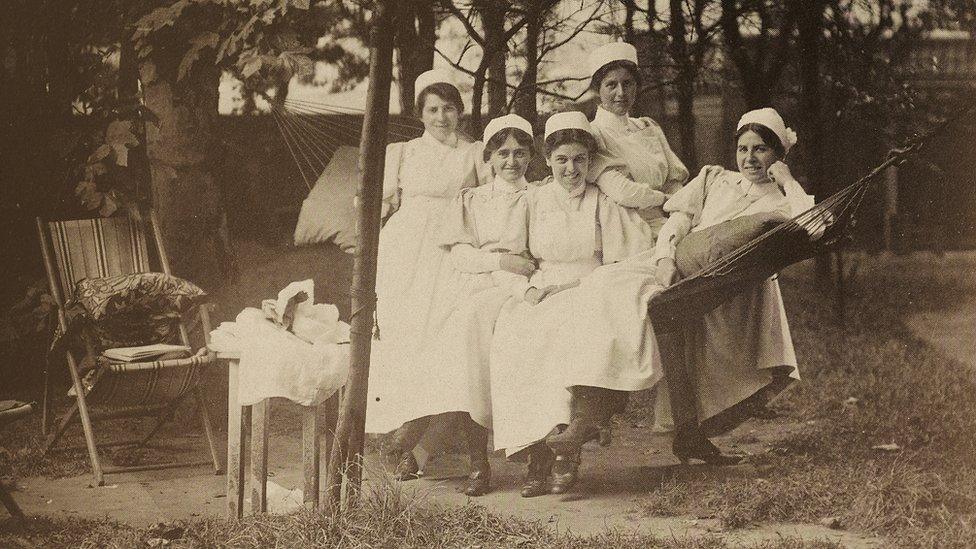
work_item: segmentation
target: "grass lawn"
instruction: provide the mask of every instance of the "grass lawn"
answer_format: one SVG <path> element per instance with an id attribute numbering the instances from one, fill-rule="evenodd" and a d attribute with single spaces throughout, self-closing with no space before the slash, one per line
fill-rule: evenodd
<path id="1" fill-rule="evenodd" d="M 781 278 L 803 378 L 773 405 L 780 417 L 761 421 L 805 425 L 767 452 L 749 457 L 750 466 L 719 475 L 704 468 L 679 469 L 639 499 L 641 508 L 650 515 L 690 515 L 720 518 L 728 528 L 778 521 L 813 522 L 834 516 L 845 528 L 880 535 L 897 547 L 976 547 L 976 397 L 973 372 L 915 337 L 905 323 L 910 315 L 976 303 L 976 254 L 942 257 L 923 254 L 908 258 L 856 257 L 857 274 L 849 285 L 846 325 L 836 323 L 833 301 L 814 292 L 809 265 L 796 266 Z M 0 547 L 70 546 L 75 547 L 134 547 L 172 537 L 170 547 L 263 546 L 364 547 L 726 547 L 721 535 L 694 540 L 663 539 L 609 534 L 588 539 L 553 534 L 547 525 L 492 515 L 477 506 L 442 508 L 409 501 L 390 486 L 366 497 L 360 507 L 340 517 L 304 512 L 292 515 L 249 517 L 239 525 L 212 518 L 152 529 L 139 529 L 110 522 L 34 519 L 23 525 L 0 521 Z M 59 474 L 73 471 L 72 465 L 38 464 L 35 442 L 24 426 L 0 442 L 0 471 L 10 466 L 16 475 Z M 773 547 L 828 547 L 784 538 Z M 872 449 L 881 444 L 896 444 L 894 451 Z M 640 408 L 631 410 L 631 417 L 647 414 Z M 748 437 L 748 425 L 736 436 Z"/>
<path id="2" fill-rule="evenodd" d="M 656 515 L 693 513 L 717 515 L 729 527 L 772 521 L 815 522 L 825 517 L 837 517 L 845 527 L 883 536 L 894 545 L 909 547 L 976 547 L 976 395 L 973 372 L 965 365 L 944 356 L 913 335 L 906 326 L 908 315 L 976 304 L 976 255 L 940 257 L 925 254 L 910 258 L 857 257 L 857 274 L 850 286 L 846 323 L 842 328 L 836 320 L 833 300 L 823 300 L 810 290 L 812 284 L 809 266 L 796 267 L 781 279 L 803 378 L 775 404 L 784 421 L 806 422 L 809 427 L 762 455 L 750 457 L 756 474 L 715 477 L 693 473 L 666 479 L 642 501 L 648 512 Z M 900 449 L 892 451 L 877 450 L 871 447 L 894 443 Z"/>

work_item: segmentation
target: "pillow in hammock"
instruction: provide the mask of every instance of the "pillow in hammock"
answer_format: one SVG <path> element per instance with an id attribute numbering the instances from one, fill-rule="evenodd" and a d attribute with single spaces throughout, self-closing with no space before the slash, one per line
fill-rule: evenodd
<path id="1" fill-rule="evenodd" d="M 358 151 L 355 147 L 339 146 L 302 205 L 294 235 L 295 246 L 309 245 L 332 240 L 343 251 L 352 252 L 356 242 L 356 212 L 354 201 L 358 179 Z"/>
<path id="2" fill-rule="evenodd" d="M 738 217 L 686 235 L 676 246 L 675 262 L 679 275 L 683 278 L 696 273 L 712 262 L 742 246 L 773 227 L 787 220 L 782 214 L 774 212 L 765 212 Z"/>

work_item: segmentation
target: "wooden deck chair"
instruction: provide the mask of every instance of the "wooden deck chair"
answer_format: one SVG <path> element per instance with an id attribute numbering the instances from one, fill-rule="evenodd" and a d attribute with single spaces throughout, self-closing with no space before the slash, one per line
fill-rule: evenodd
<path id="1" fill-rule="evenodd" d="M 29 415 L 32 411 L 32 404 L 9 400 L 0 401 L 0 428 L 9 423 Z M 22 520 L 25 518 L 22 511 L 13 498 L 7 491 L 6 487 L 0 478 L 0 501 L 14 519 Z"/>
<path id="2" fill-rule="evenodd" d="M 104 484 L 104 474 L 200 465 L 211 463 L 217 475 L 222 471 L 207 406 L 199 385 L 201 368 L 216 364 L 215 356 L 205 346 L 191 357 L 149 362 L 111 362 L 101 356 L 88 390 L 83 385 L 77 359 L 70 350 L 65 353 L 73 388 L 74 404 L 60 419 L 53 432 L 48 428 L 51 417 L 51 375 L 46 369 L 42 422 L 46 440 L 45 453 L 52 448 L 76 416 L 80 419 L 96 485 Z M 84 278 L 105 277 L 153 271 L 171 274 L 154 212 L 150 210 L 138 221 L 124 214 L 106 218 L 49 221 L 38 218 L 37 223 L 50 292 L 58 308 L 58 322 L 61 330 L 68 330 L 63 305 L 73 294 L 75 283 Z M 171 417 L 177 406 L 188 396 L 195 398 L 211 455 L 211 461 L 173 462 L 126 466 L 103 466 L 99 454 L 99 448 L 135 445 L 144 446 Z M 140 439 L 97 443 L 92 421 L 153 416 L 157 421 L 147 434 Z M 202 331 L 204 343 L 209 343 L 210 322 L 206 304 L 196 307 L 196 327 Z M 189 330 L 181 321 L 179 328 L 182 344 L 190 347 Z M 151 239 L 147 238 L 147 229 L 151 229 Z"/>

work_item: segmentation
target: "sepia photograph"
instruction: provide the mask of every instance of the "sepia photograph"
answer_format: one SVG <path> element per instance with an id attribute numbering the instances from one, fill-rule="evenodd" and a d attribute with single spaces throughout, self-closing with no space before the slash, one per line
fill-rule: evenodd
<path id="1" fill-rule="evenodd" d="M 976 1 L 965 0 L 7 0 L 0 29 L 0 548 L 641 548 L 688 549 L 976 548 Z"/>

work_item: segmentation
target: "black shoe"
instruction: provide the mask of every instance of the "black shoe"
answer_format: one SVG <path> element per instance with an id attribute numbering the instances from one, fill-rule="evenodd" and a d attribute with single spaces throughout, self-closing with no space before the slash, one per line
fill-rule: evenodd
<path id="1" fill-rule="evenodd" d="M 399 460 L 396 465 L 393 476 L 396 481 L 406 481 L 420 479 L 419 466 L 412 452 L 408 451 L 401 454 Z"/>
<path id="2" fill-rule="evenodd" d="M 490 470 L 486 466 L 474 471 L 469 475 L 467 484 L 463 492 L 467 496 L 475 497 L 484 495 L 491 491 L 490 483 L 491 475 Z"/>
<path id="3" fill-rule="evenodd" d="M 743 456 L 725 454 L 708 439 L 697 433 L 688 433 L 686 434 L 676 435 L 672 442 L 672 453 L 684 464 L 688 464 L 689 460 L 696 459 L 704 462 L 709 465 L 724 466 L 739 464 L 743 460 Z"/>
<path id="4" fill-rule="evenodd" d="M 545 444 L 539 443 L 531 450 L 529 457 L 528 470 L 525 482 L 522 487 L 520 493 L 522 497 L 529 498 L 549 494 L 550 490 L 548 483 L 554 461 L 552 453 Z"/>
<path id="5" fill-rule="evenodd" d="M 552 470 L 552 476 L 551 493 L 556 494 L 562 494 L 567 492 L 577 483 L 579 476 L 578 472 L 579 464 L 579 454 L 573 455 L 557 455 Z"/>

